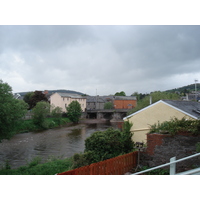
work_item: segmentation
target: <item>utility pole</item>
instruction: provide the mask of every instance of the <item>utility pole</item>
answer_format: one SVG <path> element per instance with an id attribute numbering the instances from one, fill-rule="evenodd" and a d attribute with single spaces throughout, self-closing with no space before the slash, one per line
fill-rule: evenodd
<path id="1" fill-rule="evenodd" d="M 197 101 L 197 84 L 198 80 L 196 78 L 195 80 L 195 101 Z"/>

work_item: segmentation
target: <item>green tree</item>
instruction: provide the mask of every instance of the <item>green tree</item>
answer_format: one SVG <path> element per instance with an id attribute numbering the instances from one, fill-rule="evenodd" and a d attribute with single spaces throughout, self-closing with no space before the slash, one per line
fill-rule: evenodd
<path id="1" fill-rule="evenodd" d="M 43 101 L 48 102 L 48 100 L 44 93 L 41 91 L 35 91 L 33 95 L 31 95 L 31 97 L 29 101 L 29 103 L 30 109 L 34 108 L 38 102 Z"/>
<path id="2" fill-rule="evenodd" d="M 78 101 L 72 101 L 68 106 L 66 109 L 68 118 L 74 123 L 78 123 L 82 113 L 81 106 Z"/>
<path id="3" fill-rule="evenodd" d="M 39 128 L 43 128 L 41 129 L 48 128 L 48 124 L 46 120 L 45 121 L 46 117 L 50 114 L 50 104 L 48 102 L 44 102 L 40 101 L 42 102 L 38 102 L 35 107 L 34 107 L 32 111 L 33 115 L 33 123 Z"/>
<path id="4" fill-rule="evenodd" d="M 30 92 L 26 93 L 26 94 L 23 99 L 29 106 L 29 109 L 31 109 L 31 99 L 34 94 L 34 92 Z"/>
<path id="5" fill-rule="evenodd" d="M 104 109 L 113 109 L 113 107 L 114 107 L 112 102 L 106 102 L 104 105 Z"/>
<path id="6" fill-rule="evenodd" d="M 115 96 L 126 96 L 125 92 L 123 91 L 115 93 Z"/>
<path id="7" fill-rule="evenodd" d="M 58 125 L 62 124 L 61 123 L 62 113 L 62 108 L 57 106 L 58 107 L 52 107 L 51 116 L 55 119 L 53 120 L 57 121 Z"/>
<path id="8" fill-rule="evenodd" d="M 86 138 L 85 143 L 85 153 L 89 153 L 90 157 L 91 162 L 97 162 L 118 156 L 118 155 L 128 153 L 132 151 L 133 149 L 134 144 L 131 138 L 132 138 L 132 134 L 130 130 L 132 126 L 133 125 L 126 121 L 124 127 L 122 132 L 121 130 L 117 129 L 110 128 L 105 131 L 98 131 L 92 134 L 90 137 Z"/>
<path id="9" fill-rule="evenodd" d="M 3 83 L 2 79 L 1 81 L 0 79 L 0 141 L 3 139 L 9 139 L 14 135 L 18 124 L 22 119 L 22 117 L 26 114 L 28 106 L 25 102 L 20 100 L 16 99 L 13 98 L 12 89 L 7 83 Z"/>

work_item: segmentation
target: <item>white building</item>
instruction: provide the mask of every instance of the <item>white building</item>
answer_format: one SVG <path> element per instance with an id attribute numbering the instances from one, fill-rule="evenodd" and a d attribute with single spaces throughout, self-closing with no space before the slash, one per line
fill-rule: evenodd
<path id="1" fill-rule="evenodd" d="M 77 101 L 81 106 L 82 111 L 84 112 L 86 108 L 86 97 L 84 97 L 80 95 L 76 94 L 64 93 L 55 93 L 50 96 L 50 104 L 56 107 L 61 107 L 63 112 L 66 112 L 66 107 L 73 101 Z"/>

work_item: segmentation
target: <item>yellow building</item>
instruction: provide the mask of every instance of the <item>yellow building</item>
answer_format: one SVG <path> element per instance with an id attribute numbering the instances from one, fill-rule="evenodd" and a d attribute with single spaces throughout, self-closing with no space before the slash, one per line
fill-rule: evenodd
<path id="1" fill-rule="evenodd" d="M 78 101 L 81 106 L 82 111 L 84 112 L 86 108 L 86 97 L 84 97 L 80 95 L 76 94 L 64 93 L 55 93 L 50 96 L 50 104 L 56 107 L 61 107 L 63 112 L 66 112 L 66 107 L 73 101 Z"/>
<path id="2" fill-rule="evenodd" d="M 144 108 L 122 119 L 125 121 L 130 120 L 128 121 L 133 123 L 131 130 L 134 133 L 132 138 L 134 142 L 142 142 L 146 143 L 147 139 L 146 135 L 149 131 L 150 129 L 150 125 L 152 125 L 159 122 L 161 123 L 165 121 L 169 121 L 170 119 L 175 117 L 181 120 L 184 116 L 187 119 L 198 119 L 200 116 L 200 103 L 192 101 L 181 101 L 165 100 L 161 100 Z"/>

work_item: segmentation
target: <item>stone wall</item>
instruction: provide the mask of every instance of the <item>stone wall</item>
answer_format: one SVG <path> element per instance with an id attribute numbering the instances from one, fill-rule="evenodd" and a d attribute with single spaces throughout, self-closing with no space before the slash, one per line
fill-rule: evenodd
<path id="1" fill-rule="evenodd" d="M 147 147 L 145 151 L 141 153 L 141 159 L 140 161 L 141 165 L 145 166 L 152 167 L 167 163 L 171 160 L 169 159 L 175 156 L 177 160 L 178 159 L 192 155 L 196 153 L 196 146 L 195 146 L 197 142 L 200 142 L 200 136 L 193 136 L 188 133 L 181 133 L 175 136 L 166 135 L 162 134 L 158 134 L 154 133 L 155 134 L 147 134 Z M 184 171 L 191 167 L 200 166 L 200 155 L 199 157 L 193 158 L 189 160 L 178 163 L 177 164 L 177 172 Z M 169 170 L 169 167 L 165 167 L 168 168 Z"/>

